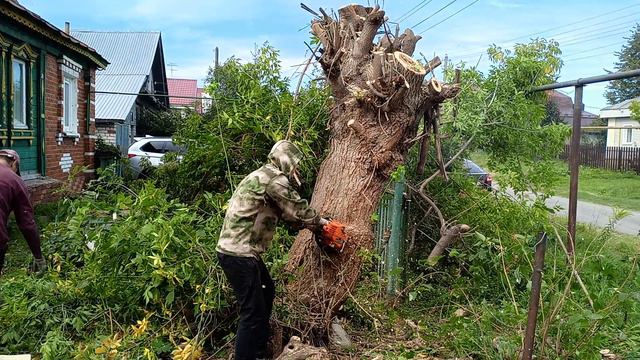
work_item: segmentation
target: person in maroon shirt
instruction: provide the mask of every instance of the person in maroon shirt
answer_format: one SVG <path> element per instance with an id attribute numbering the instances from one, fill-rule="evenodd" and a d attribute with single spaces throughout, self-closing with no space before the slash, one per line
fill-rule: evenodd
<path id="1" fill-rule="evenodd" d="M 7 149 L 0 151 L 0 275 L 2 272 L 6 253 L 8 248 L 9 236 L 7 226 L 9 214 L 13 211 L 19 228 L 27 242 L 34 257 L 34 263 L 32 270 L 38 273 L 42 273 L 46 271 L 46 262 L 42 254 L 40 244 L 40 239 L 37 226 L 34 219 L 34 213 L 26 186 L 19 174 L 19 165 L 20 159 L 18 153 L 13 150 Z"/>

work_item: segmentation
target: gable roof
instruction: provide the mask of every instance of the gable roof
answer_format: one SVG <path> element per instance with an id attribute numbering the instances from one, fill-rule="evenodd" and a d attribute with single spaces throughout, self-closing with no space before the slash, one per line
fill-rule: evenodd
<path id="1" fill-rule="evenodd" d="M 555 90 L 551 90 L 546 92 L 548 97 L 548 101 L 555 103 L 558 109 L 561 120 L 567 124 L 572 125 L 574 103 L 572 97 Z M 582 110 L 581 115 L 581 126 L 588 126 L 592 124 L 594 120 L 598 118 L 598 115 Z"/>
<path id="2" fill-rule="evenodd" d="M 636 97 L 636 98 L 629 99 L 619 103 L 608 106 L 600 110 L 622 110 L 629 109 L 631 105 L 631 103 L 636 101 L 640 101 L 640 97 Z"/>
<path id="3" fill-rule="evenodd" d="M 139 93 L 144 85 L 147 77 L 151 72 L 156 54 L 161 46 L 161 32 L 108 32 L 86 31 L 72 31 L 74 36 L 92 46 L 104 56 L 110 63 L 109 67 L 104 70 L 96 72 L 96 119 L 119 120 L 125 120 L 136 100 L 137 96 L 117 94 L 104 94 L 98 92 Z"/>
<path id="4" fill-rule="evenodd" d="M 199 97 L 198 93 L 197 80 L 187 79 L 182 79 L 168 78 L 168 90 L 170 97 L 170 106 L 189 106 L 196 102 L 196 99 L 182 98 L 171 97 L 173 96 L 188 97 Z"/>
<path id="5" fill-rule="evenodd" d="M 104 57 L 93 48 L 53 25 L 15 0 L 0 1 L 0 14 L 4 15 L 14 20 L 36 32 L 45 38 L 78 54 L 89 60 L 99 68 L 105 68 L 109 63 Z"/>

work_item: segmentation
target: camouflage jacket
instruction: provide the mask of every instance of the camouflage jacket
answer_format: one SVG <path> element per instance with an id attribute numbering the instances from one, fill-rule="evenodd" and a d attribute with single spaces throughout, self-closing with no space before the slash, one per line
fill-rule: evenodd
<path id="1" fill-rule="evenodd" d="M 289 222 L 311 226 L 316 225 L 320 222 L 320 218 L 315 210 L 309 206 L 308 202 L 300 197 L 290 184 L 289 177 L 294 171 L 303 154 L 293 143 L 286 141 L 281 141 L 275 144 L 269 155 L 270 162 L 245 177 L 238 186 L 230 200 L 216 249 L 218 252 L 233 256 L 250 257 L 257 257 L 269 247 L 280 217 Z"/>

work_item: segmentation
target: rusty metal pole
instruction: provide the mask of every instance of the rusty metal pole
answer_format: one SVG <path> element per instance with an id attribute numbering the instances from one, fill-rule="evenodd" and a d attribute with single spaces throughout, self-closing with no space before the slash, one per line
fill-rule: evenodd
<path id="1" fill-rule="evenodd" d="M 522 360 L 531 360 L 533 353 L 535 341 L 535 333 L 537 317 L 540 299 L 542 274 L 544 267 L 544 262 L 547 238 L 545 233 L 540 233 L 538 237 L 538 241 L 536 245 L 534 267 L 532 277 L 531 295 L 530 299 L 526 330 L 524 341 L 524 345 L 522 353 Z"/>
<path id="2" fill-rule="evenodd" d="M 568 227 L 567 250 L 570 255 L 574 255 L 576 229 L 577 209 L 578 185 L 580 158 L 581 119 L 582 117 L 582 108 L 583 86 L 578 84 L 575 88 L 575 93 L 573 115 L 573 122 L 571 139 L 569 164 L 570 174 L 569 204 L 568 217 Z"/>

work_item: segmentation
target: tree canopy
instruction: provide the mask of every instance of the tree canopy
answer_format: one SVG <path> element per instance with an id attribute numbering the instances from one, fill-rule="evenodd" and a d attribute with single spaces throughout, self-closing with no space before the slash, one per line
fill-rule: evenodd
<path id="1" fill-rule="evenodd" d="M 615 63 L 615 71 L 626 71 L 640 68 L 640 25 L 636 24 L 630 37 L 626 38 L 627 42 L 619 52 L 615 52 L 618 57 L 618 62 Z M 631 78 L 611 81 L 607 88 L 605 95 L 610 105 L 617 103 L 640 96 L 640 77 Z"/>

